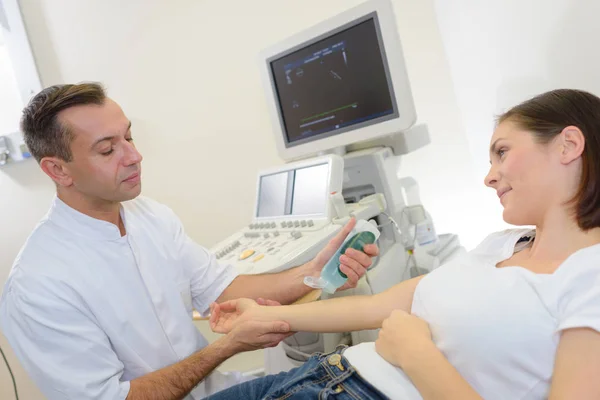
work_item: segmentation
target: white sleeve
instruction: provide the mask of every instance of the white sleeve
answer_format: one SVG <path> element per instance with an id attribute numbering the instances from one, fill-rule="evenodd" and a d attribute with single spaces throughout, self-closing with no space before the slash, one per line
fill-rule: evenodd
<path id="1" fill-rule="evenodd" d="M 222 264 L 218 263 L 215 256 L 186 236 L 184 248 L 185 259 L 189 266 L 191 273 L 191 284 L 192 304 L 197 311 L 204 315 L 208 312 L 210 304 L 216 300 L 238 275 L 234 268 L 229 264 Z"/>
<path id="2" fill-rule="evenodd" d="M 558 304 L 558 324 L 557 331 L 560 331 L 571 328 L 590 328 L 600 332 L 600 268 L 593 266 L 586 266 L 582 265 L 577 274 L 570 279 L 566 279 L 563 283 L 564 290 L 562 292 Z"/>
<path id="3" fill-rule="evenodd" d="M 173 218 L 178 257 L 183 266 L 187 271 L 190 277 L 190 281 L 192 300 L 192 304 L 197 311 L 204 315 L 208 312 L 210 304 L 216 300 L 238 275 L 234 268 L 229 264 L 220 264 L 216 259 L 216 257 L 205 248 L 199 245 L 186 235 L 183 226 L 173 212 Z"/>
<path id="4" fill-rule="evenodd" d="M 27 278 L 26 288 L 7 287 L 0 305 L 0 325 L 12 348 L 25 369 L 47 398 L 51 400 L 75 399 L 79 400 L 94 399 L 107 400 L 126 399 L 130 386 L 129 382 L 120 381 L 123 371 L 123 366 L 112 349 L 108 339 L 102 330 L 85 312 L 85 308 L 73 295 L 69 295 L 70 289 L 65 285 L 58 287 L 59 283 L 51 283 L 42 277 L 34 281 Z"/>

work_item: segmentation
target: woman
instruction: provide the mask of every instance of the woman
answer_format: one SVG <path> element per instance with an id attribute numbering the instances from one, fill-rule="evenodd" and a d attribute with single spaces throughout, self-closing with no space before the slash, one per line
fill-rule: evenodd
<path id="1" fill-rule="evenodd" d="M 214 331 L 226 332 L 242 321 L 252 319 L 287 321 L 293 331 L 343 332 L 354 330 L 381 328 L 377 342 L 358 345 L 326 356 L 316 355 L 300 368 L 288 372 L 251 381 L 216 394 L 213 399 L 254 398 L 324 398 L 473 399 L 600 399 L 600 215 L 600 98 L 586 92 L 574 90 L 555 90 L 526 101 L 500 116 L 490 146 L 491 167 L 484 184 L 496 191 L 504 208 L 503 217 L 509 224 L 536 227 L 506 231 L 489 235 L 476 249 L 424 276 L 403 282 L 385 292 L 372 296 L 348 297 L 293 306 L 263 307 L 250 300 L 239 300 L 213 306 L 211 325 Z"/>

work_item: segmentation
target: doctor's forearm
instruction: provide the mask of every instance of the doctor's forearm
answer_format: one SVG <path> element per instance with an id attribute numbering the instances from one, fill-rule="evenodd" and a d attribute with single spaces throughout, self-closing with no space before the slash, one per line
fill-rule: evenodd
<path id="1" fill-rule="evenodd" d="M 313 290 L 309 287 L 303 284 L 303 280 L 305 276 L 311 273 L 310 266 L 306 265 L 281 272 L 273 274 L 249 275 L 240 275 L 226 288 L 217 300 L 219 302 L 240 298 L 247 298 L 256 299 L 260 297 L 271 300 L 275 300 L 283 304 L 289 304 Z"/>
<path id="2" fill-rule="evenodd" d="M 174 400 L 183 399 L 196 386 L 219 365 L 236 353 L 224 337 L 177 363 L 130 381 L 130 390 L 126 400 Z"/>

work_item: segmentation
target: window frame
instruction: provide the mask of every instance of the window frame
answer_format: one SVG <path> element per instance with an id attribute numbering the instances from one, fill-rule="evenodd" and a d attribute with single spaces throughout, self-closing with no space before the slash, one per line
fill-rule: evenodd
<path id="1" fill-rule="evenodd" d="M 23 107 L 36 93 L 42 90 L 42 86 L 38 70 L 28 37 L 18 0 L 0 0 L 0 26 L 3 42 L 8 52 L 14 76 L 16 81 L 21 102 Z M 0 132 L 0 135 L 6 134 L 5 136 L 9 154 L 9 162 L 17 162 L 31 157 L 31 156 L 24 143 L 21 132 Z"/>
<path id="2" fill-rule="evenodd" d="M 2 29 L 2 35 L 13 65 L 13 69 L 18 86 L 20 95 L 24 105 L 32 96 L 40 91 L 42 87 L 38 71 L 23 20 L 18 0 L 0 0 L 0 26 Z"/>

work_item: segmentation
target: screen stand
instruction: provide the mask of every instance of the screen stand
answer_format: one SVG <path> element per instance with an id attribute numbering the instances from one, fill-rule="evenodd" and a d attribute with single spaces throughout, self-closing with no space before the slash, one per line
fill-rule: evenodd
<path id="1" fill-rule="evenodd" d="M 343 157 L 347 152 L 347 148 L 343 146 L 339 146 L 341 147 L 337 147 L 324 151 L 319 152 L 318 151 L 317 156 L 323 156 L 329 154 L 334 154 Z"/>
<path id="2" fill-rule="evenodd" d="M 390 147 L 395 155 L 403 155 L 412 152 L 425 146 L 430 143 L 430 138 L 428 128 L 426 124 L 419 124 L 412 127 L 405 131 L 371 140 L 353 144 L 346 147 L 346 151 L 348 152 L 366 149 L 376 147 Z"/>

